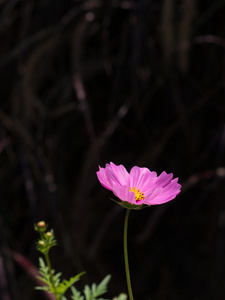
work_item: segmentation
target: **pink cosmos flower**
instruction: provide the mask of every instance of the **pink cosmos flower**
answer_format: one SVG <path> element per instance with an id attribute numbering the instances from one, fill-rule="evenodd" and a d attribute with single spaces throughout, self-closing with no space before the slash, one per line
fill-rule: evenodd
<path id="1" fill-rule="evenodd" d="M 146 205 L 156 205 L 164 203 L 169 201 L 175 198 L 180 192 L 181 186 L 178 182 L 178 178 L 173 179 L 173 173 L 167 174 L 164 170 L 158 177 L 156 172 L 153 172 L 146 168 L 142 168 L 135 166 L 131 169 L 129 174 L 126 169 L 123 165 L 116 165 L 110 161 L 110 164 L 106 164 L 105 168 L 101 168 L 99 165 L 99 171 L 97 172 L 97 176 L 101 184 L 107 189 L 112 191 L 118 198 L 122 200 L 122 204 L 127 208 L 132 208 L 136 209 L 141 206 Z"/>

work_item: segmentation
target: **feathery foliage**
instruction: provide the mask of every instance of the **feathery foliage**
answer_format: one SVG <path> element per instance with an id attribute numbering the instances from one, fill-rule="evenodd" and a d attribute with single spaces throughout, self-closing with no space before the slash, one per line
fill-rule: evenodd
<path id="1" fill-rule="evenodd" d="M 37 232 L 41 235 L 37 242 L 36 246 L 37 250 L 41 252 L 44 256 L 45 260 L 41 257 L 39 259 L 39 270 L 40 276 L 36 277 L 44 284 L 41 286 L 37 286 L 36 289 L 46 291 L 55 295 L 56 300 L 67 300 L 65 294 L 70 287 L 72 295 L 70 299 L 75 300 L 109 300 L 104 298 L 98 298 L 107 292 L 107 286 L 112 275 L 107 275 L 99 284 L 93 283 L 91 286 L 85 285 L 83 295 L 73 286 L 80 278 L 85 272 L 82 272 L 72 277 L 68 280 L 65 279 L 61 280 L 61 272 L 56 273 L 54 269 L 52 269 L 49 256 L 49 252 L 51 248 L 57 244 L 54 234 L 53 230 L 46 232 L 47 226 L 44 221 L 39 221 L 34 227 Z M 127 296 L 125 294 L 121 294 L 117 297 L 113 298 L 113 300 L 127 300 Z"/>

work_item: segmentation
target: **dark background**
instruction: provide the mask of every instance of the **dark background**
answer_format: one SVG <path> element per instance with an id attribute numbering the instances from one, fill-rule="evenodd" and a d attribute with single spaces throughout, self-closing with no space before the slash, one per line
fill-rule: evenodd
<path id="1" fill-rule="evenodd" d="M 195 0 L 157 0 L 122 1 L 90 0 L 77 1 L 47 0 L 0 0 L 0 245 L 0 299 L 7 300 L 48 299 L 42 292 L 33 290 L 36 283 L 32 274 L 32 265 L 38 265 L 38 254 L 35 249 L 36 234 L 33 228 L 35 221 L 46 220 L 54 230 L 59 244 L 52 252 L 52 263 L 56 271 L 62 271 L 66 278 L 85 270 L 86 274 L 77 286 L 82 289 L 85 283 L 98 282 L 109 273 L 113 275 L 109 287 L 109 298 L 126 291 L 122 246 L 124 210 L 109 199 L 113 194 L 102 187 L 95 176 L 99 166 L 109 162 L 125 165 L 128 170 L 134 165 L 147 167 L 160 173 L 164 170 L 174 173 L 183 187 L 181 193 L 175 200 L 163 205 L 132 212 L 129 223 L 129 256 L 135 300 L 225 300 L 225 168 L 224 164 L 225 140 L 225 0 Z"/>

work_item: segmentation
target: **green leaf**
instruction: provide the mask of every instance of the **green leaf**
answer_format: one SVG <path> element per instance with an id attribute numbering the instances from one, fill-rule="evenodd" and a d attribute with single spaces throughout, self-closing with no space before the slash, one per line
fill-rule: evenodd
<path id="1" fill-rule="evenodd" d="M 99 284 L 97 287 L 96 284 L 93 284 L 92 287 L 92 292 L 94 297 L 96 298 L 107 292 L 107 286 L 111 278 L 111 275 L 107 275 Z"/>
<path id="2" fill-rule="evenodd" d="M 98 297 L 107 292 L 107 286 L 109 281 L 111 277 L 111 275 L 107 275 L 98 285 L 95 283 L 93 283 L 91 287 L 87 285 L 86 284 L 84 290 L 85 300 L 106 300 L 108 299 L 98 298 Z M 77 299 L 79 300 L 79 298 Z M 75 300 L 77 300 L 76 298 Z"/>
<path id="3" fill-rule="evenodd" d="M 92 293 L 90 287 L 87 285 L 85 285 L 84 291 L 85 299 L 88 300 L 93 300 Z"/>
<path id="4" fill-rule="evenodd" d="M 43 286 L 39 287 L 36 287 L 36 289 L 49 291 L 50 293 L 52 290 L 50 276 L 48 268 L 45 264 L 44 260 L 41 258 L 39 258 L 39 272 L 41 276 L 37 276 L 38 279 L 46 284 L 46 286 L 42 287 Z"/>
<path id="5" fill-rule="evenodd" d="M 42 286 L 44 287 L 40 286 L 35 287 L 36 290 L 42 290 L 46 291 L 51 292 L 48 286 Z"/>
<path id="6" fill-rule="evenodd" d="M 45 290 L 49 292 L 54 293 L 54 288 L 51 281 L 51 278 L 48 266 L 47 266 L 42 258 L 39 258 L 39 272 L 41 276 L 37 276 L 38 279 L 46 284 L 46 286 L 42 287 L 42 286 L 34 288 L 40 290 Z M 55 286 L 57 287 L 59 285 L 60 281 L 60 279 L 61 273 L 54 274 L 55 272 L 56 271 L 52 270 L 52 274 Z"/>
<path id="7" fill-rule="evenodd" d="M 72 296 L 71 297 L 72 300 L 84 300 L 84 297 L 80 294 L 82 293 L 78 291 L 75 287 L 71 287 Z"/>
<path id="8" fill-rule="evenodd" d="M 79 281 L 80 277 L 86 272 L 84 272 L 77 274 L 78 275 L 72 277 L 68 280 L 63 280 L 58 286 L 57 284 L 56 290 L 58 294 L 63 295 L 64 295 L 67 290 L 78 281 Z"/>

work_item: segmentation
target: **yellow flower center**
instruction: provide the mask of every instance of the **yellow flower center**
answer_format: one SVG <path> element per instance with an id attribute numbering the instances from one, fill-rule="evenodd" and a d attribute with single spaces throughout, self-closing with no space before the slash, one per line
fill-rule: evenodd
<path id="1" fill-rule="evenodd" d="M 134 192 L 135 194 L 135 200 L 138 201 L 143 200 L 145 198 L 144 193 L 141 192 L 140 189 L 136 189 L 135 187 L 129 189 L 130 192 Z"/>

